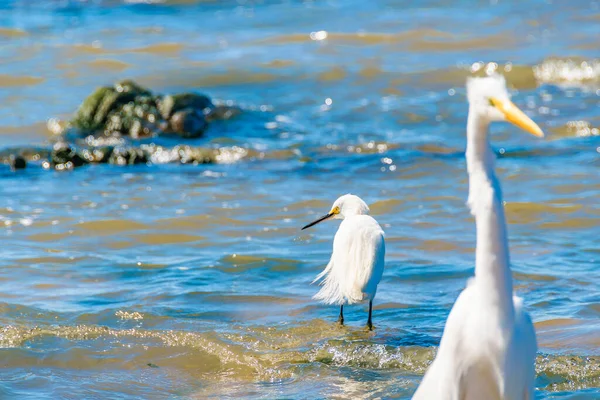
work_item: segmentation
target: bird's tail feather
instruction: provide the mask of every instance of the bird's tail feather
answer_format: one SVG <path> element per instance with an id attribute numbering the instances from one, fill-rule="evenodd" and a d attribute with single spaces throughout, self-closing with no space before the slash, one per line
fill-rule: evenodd
<path id="1" fill-rule="evenodd" d="M 323 286 L 318 293 L 313 296 L 313 299 L 321 301 L 326 304 L 336 304 L 340 305 L 346 302 L 344 297 L 340 290 L 338 285 L 334 282 L 325 278 Z"/>
<path id="2" fill-rule="evenodd" d="M 322 301 L 323 303 L 330 304 L 335 304 L 339 305 L 348 303 L 349 304 L 359 303 L 364 300 L 364 294 L 359 290 L 350 292 L 346 291 L 340 286 L 339 277 L 336 277 L 333 271 L 333 262 L 330 261 L 326 268 L 314 279 L 313 283 L 321 280 L 320 284 L 322 287 L 317 294 L 313 295 L 313 299 Z"/>
<path id="3" fill-rule="evenodd" d="M 333 263 L 334 262 L 330 261 L 324 270 L 320 273 L 317 276 L 311 283 L 312 284 L 313 284 L 319 281 L 331 271 L 333 264 Z M 326 282 L 323 281 L 319 283 L 322 285 Z"/>
<path id="4" fill-rule="evenodd" d="M 319 283 L 322 287 L 317 294 L 313 295 L 313 299 L 321 301 L 328 304 L 344 304 L 344 298 L 342 294 L 338 283 L 332 275 L 333 265 L 333 261 L 330 261 L 324 270 L 314 279 L 312 283 L 320 281 Z"/>

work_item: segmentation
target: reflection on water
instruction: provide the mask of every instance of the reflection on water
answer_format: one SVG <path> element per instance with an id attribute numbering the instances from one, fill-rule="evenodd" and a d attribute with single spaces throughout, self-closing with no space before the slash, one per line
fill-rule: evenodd
<path id="1" fill-rule="evenodd" d="M 0 170 L 0 232 L 3 244 L 0 266 L 0 346 L 5 367 L 0 374 L 0 398 L 104 398 L 109 391 L 125 398 L 283 398 L 409 398 L 434 355 L 448 311 L 473 270 L 474 223 L 466 209 L 467 183 L 464 167 L 465 77 L 497 70 L 506 75 L 516 102 L 542 126 L 549 136 L 543 141 L 521 135 L 508 125 L 494 127 L 493 136 L 505 197 L 515 284 L 535 320 L 540 348 L 537 365 L 539 398 L 600 396 L 600 307 L 597 239 L 599 220 L 599 69 L 596 55 L 598 3 L 584 0 L 576 7 L 558 2 L 410 2 L 394 0 L 334 2 L 238 2 L 170 1 L 152 5 L 121 1 L 31 3 L 17 0 L 0 5 L 0 157 L 5 161 L 11 147 L 28 145 L 32 156 L 47 151 L 51 134 L 95 87 L 130 77 L 163 94 L 193 89 L 244 110 L 237 118 L 212 123 L 204 138 L 186 140 L 185 145 L 212 148 L 218 164 L 178 165 L 179 140 L 163 137 L 143 144 L 160 148 L 149 164 L 124 167 L 97 165 L 59 172 L 32 166 L 22 171 Z M 324 224 L 308 234 L 298 229 L 347 191 L 366 199 L 387 234 L 387 266 L 374 307 L 376 332 L 363 330 L 365 306 L 348 306 L 346 328 L 335 325 L 337 309 L 314 303 L 312 279 L 326 264 L 336 223 Z"/>

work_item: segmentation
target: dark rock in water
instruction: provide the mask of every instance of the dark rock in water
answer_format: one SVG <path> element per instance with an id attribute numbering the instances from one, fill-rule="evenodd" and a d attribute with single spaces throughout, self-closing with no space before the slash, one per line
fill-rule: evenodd
<path id="1" fill-rule="evenodd" d="M 96 137 L 128 137 L 134 139 L 152 137 L 164 134 L 174 133 L 185 138 L 194 138 L 202 136 L 210 121 L 228 119 L 242 112 L 239 108 L 227 106 L 215 106 L 209 97 L 196 93 L 185 93 L 170 95 L 155 95 L 149 90 L 130 80 L 126 80 L 117 83 L 112 87 L 101 87 L 85 99 L 78 109 L 65 134 L 77 137 L 92 135 Z"/>
<path id="2" fill-rule="evenodd" d="M 151 96 L 152 92 L 138 84 L 132 80 L 126 79 L 115 84 L 115 88 L 117 92 L 124 93 L 133 93 L 137 96 Z"/>
<path id="3" fill-rule="evenodd" d="M 110 136 L 128 136 L 134 139 L 156 136 L 168 129 L 168 123 L 161 118 L 155 106 L 150 106 L 146 104 L 140 104 L 128 103 L 121 108 L 118 112 L 111 113 L 107 122 L 105 130 L 105 135 Z"/>
<path id="4" fill-rule="evenodd" d="M 127 80 L 116 83 L 114 87 L 101 87 L 85 99 L 78 109 L 74 118 L 71 122 L 72 126 L 85 132 L 94 132 L 104 130 L 106 124 L 114 113 L 119 113 L 124 105 L 131 103 L 135 104 L 136 102 L 141 104 L 150 102 L 158 114 L 151 92 L 130 80 Z"/>
<path id="5" fill-rule="evenodd" d="M 194 93 L 181 93 L 183 94 L 167 95 L 157 101 L 158 108 L 163 118 L 168 119 L 177 112 L 186 109 L 192 109 L 201 112 L 205 109 L 213 107 L 213 103 L 207 96 Z"/>
<path id="6" fill-rule="evenodd" d="M 165 134 L 176 135 L 182 138 L 197 138 L 203 135 L 211 121 L 231 119 L 242 111 L 238 107 L 222 105 L 215 106 L 209 97 L 198 93 L 185 93 L 162 96 L 158 95 L 130 80 L 124 80 L 111 87 L 100 87 L 83 101 L 69 125 L 53 140 L 57 140 L 49 152 L 47 148 L 31 150 L 29 155 L 20 150 L 20 156 L 7 159 L 16 149 L 6 149 L 0 152 L 0 160 L 10 164 L 13 169 L 24 168 L 28 162 L 42 162 L 42 166 L 47 169 L 52 168 L 59 170 L 70 169 L 88 164 L 107 163 L 118 165 L 126 165 L 176 162 L 198 164 L 221 162 L 232 162 L 246 155 L 236 150 L 227 149 L 195 148 L 187 146 L 179 146 L 169 149 L 153 144 L 142 144 L 138 147 L 123 147 L 127 142 L 127 138 L 133 139 L 154 137 Z M 66 142 L 67 140 L 77 143 L 77 149 Z"/>
<path id="7" fill-rule="evenodd" d="M 112 90 L 113 91 L 106 92 L 104 97 L 100 102 L 95 112 L 92 126 L 97 127 L 97 129 L 101 129 L 106 122 L 111 112 L 121 106 L 135 100 L 135 96 L 133 93 L 123 92 L 119 92 Z"/>
<path id="8" fill-rule="evenodd" d="M 20 155 L 14 155 L 14 154 L 9 157 L 9 164 L 12 171 L 13 171 L 26 168 L 27 163 L 25 159 L 25 158 Z"/>
<path id="9" fill-rule="evenodd" d="M 35 163 L 49 157 L 51 152 L 47 148 L 31 146 L 33 147 L 23 147 L 19 146 L 10 148 L 0 149 L 0 162 L 1 162 L 7 165 L 13 170 L 26 168 L 29 163 Z"/>
<path id="10" fill-rule="evenodd" d="M 129 165 L 142 164 L 147 164 L 149 161 L 148 155 L 142 150 L 138 148 L 134 148 L 129 150 Z"/>
<path id="11" fill-rule="evenodd" d="M 95 115 L 99 105 L 103 101 L 105 97 L 113 92 L 113 88 L 107 87 L 100 87 L 96 91 L 86 98 L 77 111 L 75 116 L 71 123 L 76 128 L 88 131 L 99 129 L 102 127 L 95 123 Z"/>
<path id="12" fill-rule="evenodd" d="M 52 151 L 50 155 L 50 162 L 53 167 L 58 170 L 70 169 L 81 166 L 89 162 L 81 156 L 68 144 L 64 142 L 57 142 L 54 146 Z"/>
<path id="13" fill-rule="evenodd" d="M 90 148 L 84 149 L 79 153 L 82 158 L 87 162 L 92 163 L 108 163 L 111 156 L 114 150 L 114 147 L 108 146 L 102 146 L 104 147 Z"/>
<path id="14" fill-rule="evenodd" d="M 177 112 L 171 117 L 170 124 L 172 132 L 187 138 L 194 138 L 202 136 L 208 125 L 204 115 L 193 109 L 189 108 Z"/>
<path id="15" fill-rule="evenodd" d="M 99 163 L 108 163 L 112 154 L 114 150 L 114 147 L 109 146 L 105 146 L 103 147 L 96 148 L 91 151 L 91 154 L 92 152 L 94 162 Z"/>
<path id="16" fill-rule="evenodd" d="M 143 164 L 148 163 L 149 159 L 147 154 L 143 150 L 139 148 L 124 148 L 120 147 L 114 149 L 110 155 L 107 163 L 124 166 L 127 165 Z"/>
<path id="17" fill-rule="evenodd" d="M 11 168 L 18 169 L 31 165 L 37 165 L 41 164 L 44 169 L 68 170 L 85 165 L 106 163 L 123 166 L 142 164 L 155 164 L 176 163 L 197 165 L 223 162 L 228 163 L 234 162 L 248 155 L 248 151 L 235 147 L 229 148 L 193 147 L 186 145 L 179 145 L 169 148 L 154 144 L 142 144 L 138 147 L 126 147 L 122 145 L 96 145 L 88 142 L 87 147 L 75 148 L 63 140 L 54 144 L 51 149 L 34 147 L 21 147 L 0 149 L 0 161 L 11 166 Z"/>

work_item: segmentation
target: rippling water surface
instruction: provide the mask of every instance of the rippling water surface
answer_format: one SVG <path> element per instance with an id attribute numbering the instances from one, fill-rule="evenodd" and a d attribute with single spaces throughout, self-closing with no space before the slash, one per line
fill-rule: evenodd
<path id="1" fill-rule="evenodd" d="M 506 204 L 515 283 L 536 323 L 539 344 L 537 398 L 600 398 L 600 253 L 598 249 L 600 141 L 600 62 L 597 58 L 600 3 L 593 1 L 279 1 L 178 1 L 149 5 L 134 1 L 7 1 L 0 5 L 0 146 L 48 145 L 47 118 L 66 119 L 93 88 L 129 77 L 163 93 L 193 89 L 241 106 L 245 112 L 234 120 L 212 125 L 204 138 L 186 141 L 191 145 L 235 148 L 235 154 L 216 165 L 91 166 L 56 173 L 33 166 L 19 173 L 0 169 L 0 216 L 2 244 L 0 267 L 0 398 L 96 398 L 117 394 L 122 398 L 409 398 L 436 351 L 448 311 L 474 269 L 474 224 L 466 208 L 467 186 L 464 160 L 466 104 L 463 86 L 466 75 L 496 68 L 507 75 L 516 102 L 548 132 L 545 140 L 529 137 L 502 123 L 492 129 Z M 349 191 L 365 199 L 387 234 L 387 266 L 374 307 L 375 332 L 365 331 L 366 308 L 347 306 L 345 328 L 336 326 L 337 308 L 315 304 L 311 281 L 328 260 L 336 222 L 301 232 L 299 228 L 327 209 L 335 198 Z M 159 139 L 158 144 L 175 145 L 174 139 Z"/>

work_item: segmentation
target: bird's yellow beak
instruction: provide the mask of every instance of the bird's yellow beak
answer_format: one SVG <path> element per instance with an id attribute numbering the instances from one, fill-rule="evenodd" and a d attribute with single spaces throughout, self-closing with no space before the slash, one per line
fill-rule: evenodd
<path id="1" fill-rule="evenodd" d="M 329 213 L 314 221 L 308 224 L 302 228 L 300 229 L 302 230 L 306 229 L 315 225 L 332 217 L 340 213 L 340 209 L 336 205 Z"/>
<path id="2" fill-rule="evenodd" d="M 513 103 L 509 99 L 501 100 L 494 97 L 490 98 L 490 103 L 505 115 L 507 121 L 533 135 L 539 137 L 544 137 L 544 134 L 540 127 Z"/>

